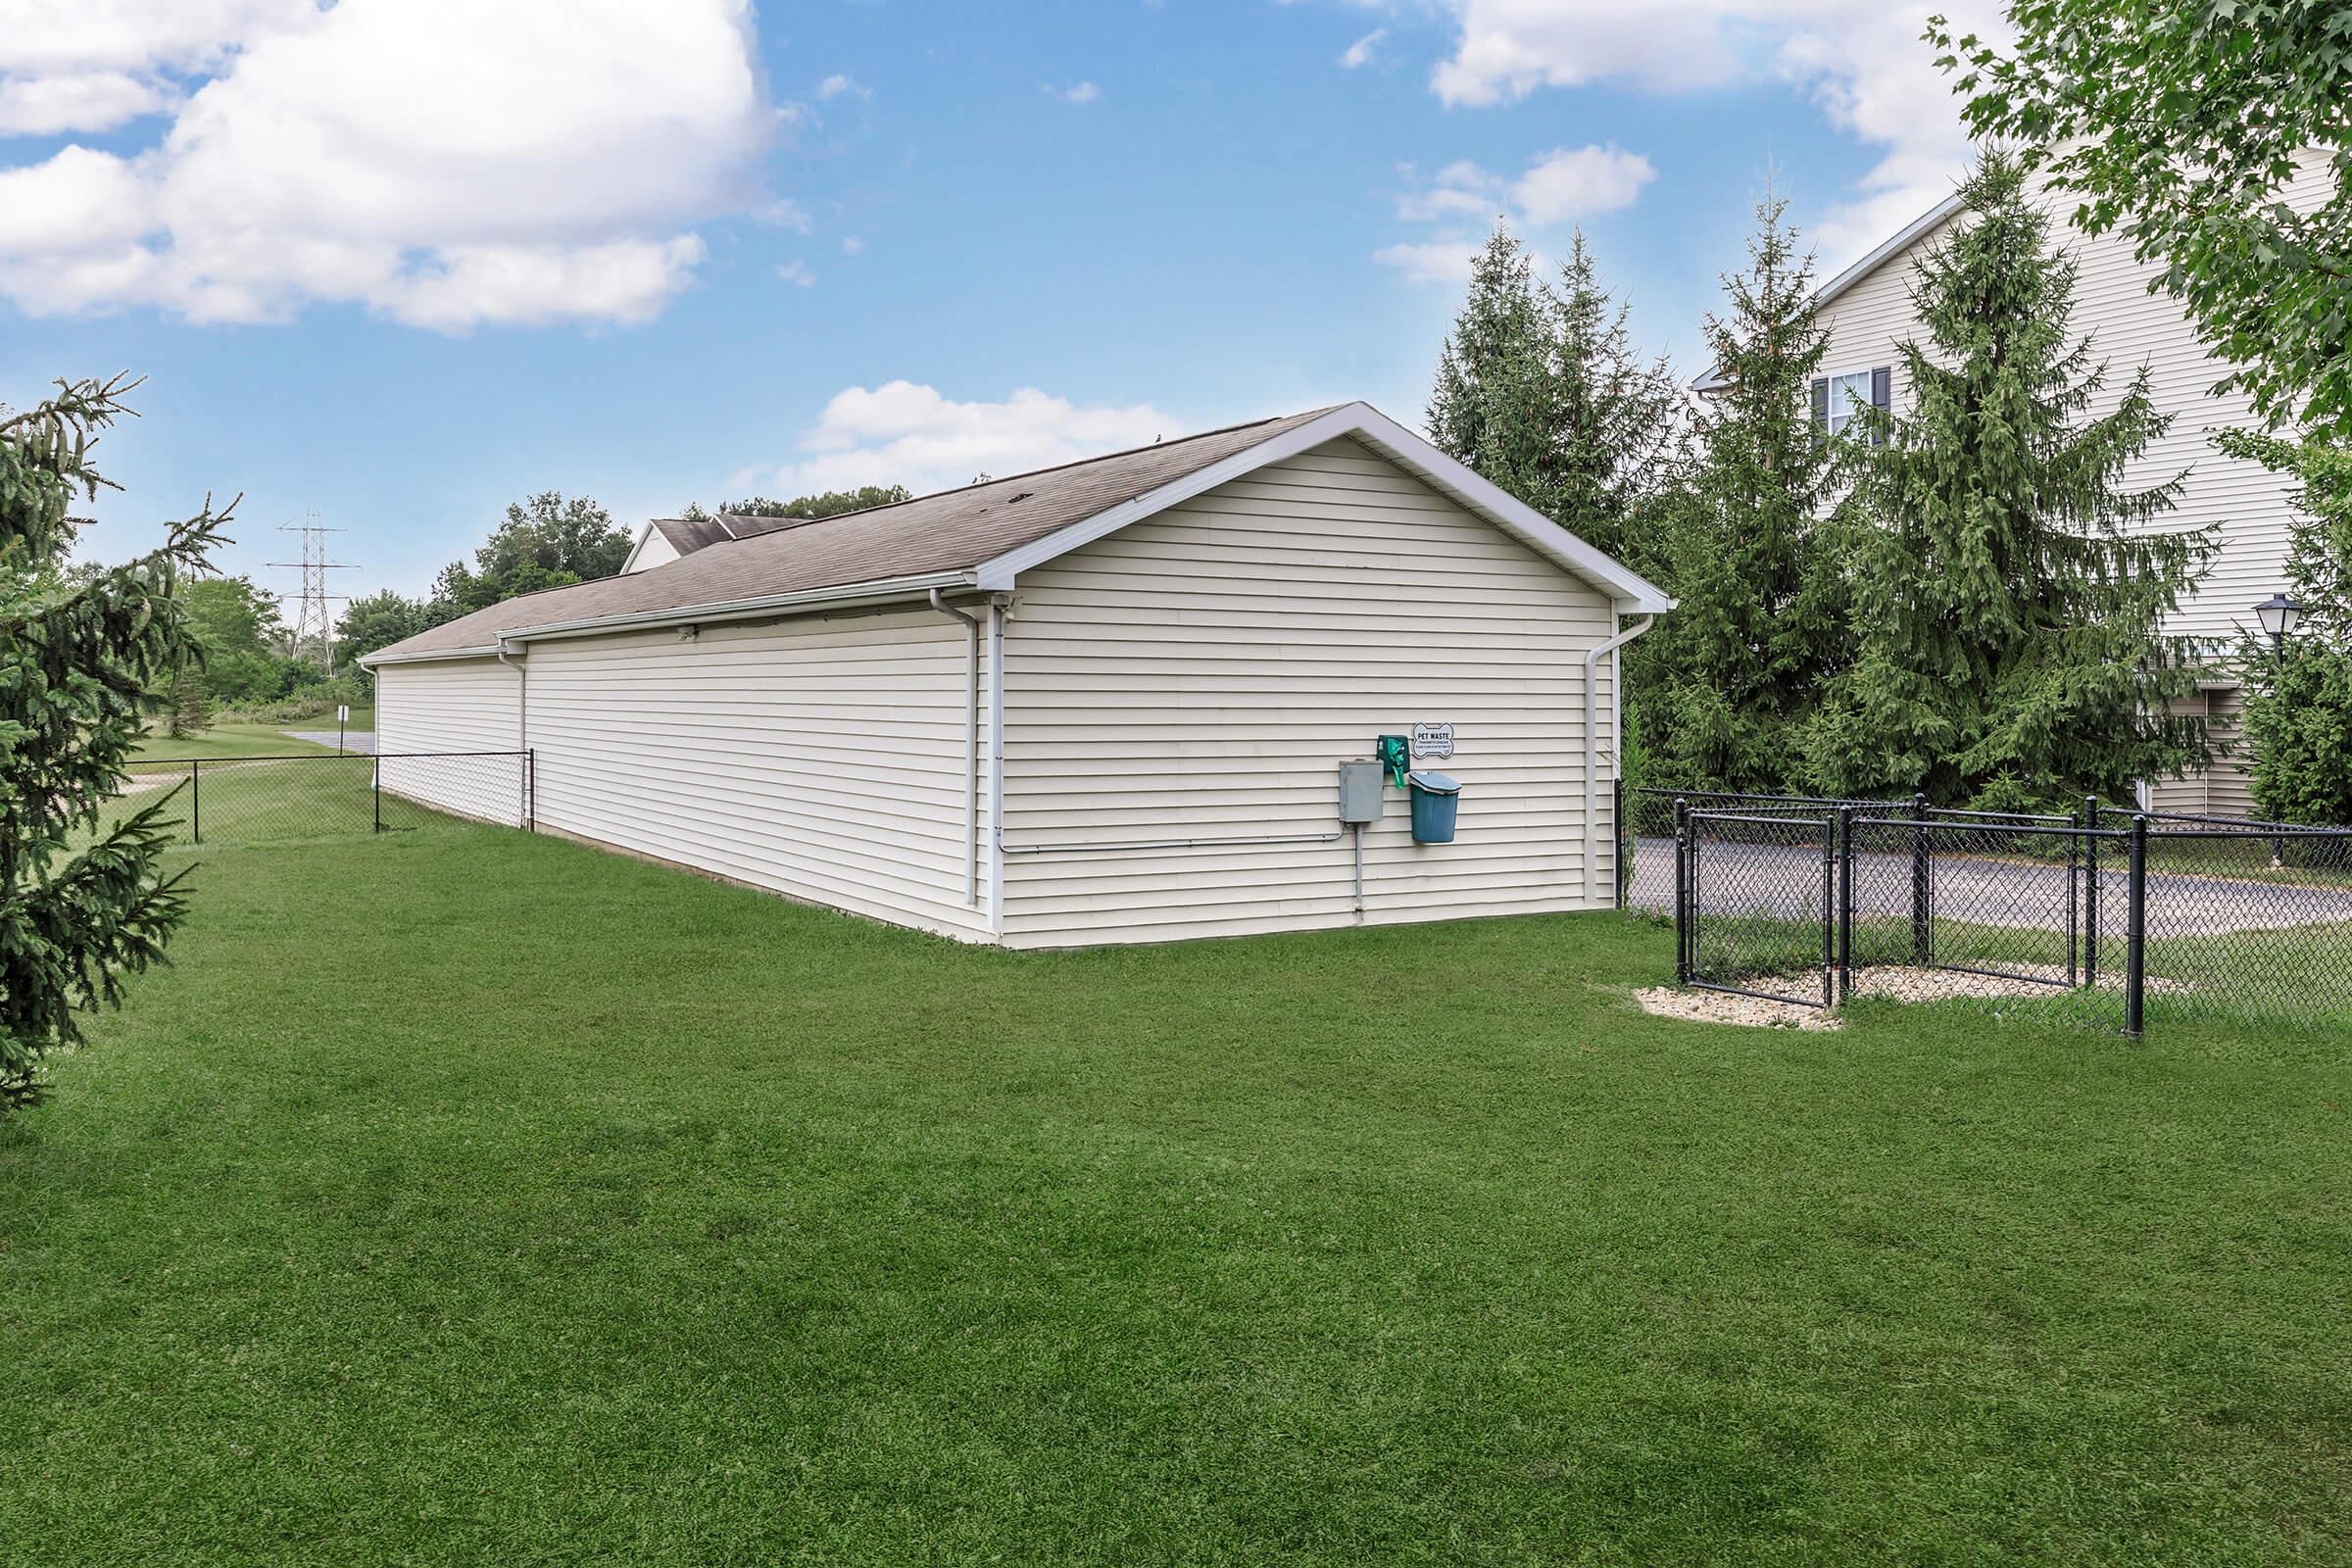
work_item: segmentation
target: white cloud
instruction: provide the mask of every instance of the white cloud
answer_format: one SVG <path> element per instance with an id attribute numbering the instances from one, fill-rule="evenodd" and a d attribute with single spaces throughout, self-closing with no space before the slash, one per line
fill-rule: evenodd
<path id="1" fill-rule="evenodd" d="M 1094 102 L 1100 97 L 1100 89 L 1090 80 L 1082 80 L 1066 87 L 1058 87 L 1045 83 L 1040 83 L 1040 92 L 1067 104 L 1083 106 Z"/>
<path id="2" fill-rule="evenodd" d="M 866 242 L 860 235 L 847 235 L 841 239 L 841 249 L 845 255 L 853 257 L 862 255 L 866 247 Z"/>
<path id="3" fill-rule="evenodd" d="M 1430 242 L 1393 244 L 1374 252 L 1374 260 L 1382 265 L 1396 269 L 1410 281 L 1416 283 L 1462 283 L 1471 276 L 1472 261 L 1482 242 L 1471 237 Z"/>
<path id="4" fill-rule="evenodd" d="M 845 74 L 834 74 L 823 79 L 816 87 L 814 95 L 820 102 L 847 95 L 853 95 L 861 99 L 870 97 L 872 90 Z"/>
<path id="5" fill-rule="evenodd" d="M 1539 159 L 1513 185 L 1510 192 L 1530 223 L 1542 225 L 1621 210 L 1634 204 L 1643 186 L 1655 178 L 1655 171 L 1644 156 L 1625 152 L 1612 144 L 1554 150 Z"/>
<path id="6" fill-rule="evenodd" d="M 778 277 L 788 283 L 804 288 L 813 286 L 816 276 L 804 261 L 796 259 L 778 266 L 775 270 Z"/>
<path id="7" fill-rule="evenodd" d="M 1450 0 L 1459 28 L 1452 56 L 1436 68 L 1432 86 L 1448 105 L 1486 105 L 1519 100 L 1543 87 L 1575 87 L 1605 80 L 1656 91 L 1687 91 L 1778 77 L 1811 93 L 1833 123 L 1883 151 L 1857 195 L 1831 210 L 1814 230 L 1827 262 L 1852 256 L 1946 195 L 1969 158 L 1955 97 L 1920 35 L 1930 12 L 1943 11 L 1958 28 L 1996 37 L 2004 31 L 1998 0 Z"/>
<path id="8" fill-rule="evenodd" d="M 161 84 L 122 72 L 101 71 L 24 78 L 0 78 L 0 136 L 56 134 L 73 131 L 102 131 L 167 108 L 172 99 Z"/>
<path id="9" fill-rule="evenodd" d="M 63 85 L 121 71 L 177 105 L 167 132 L 146 149 L 122 156 L 72 145 L 44 162 L 0 171 L 0 292 L 34 315 L 143 304 L 201 320 L 281 320 L 313 302 L 355 303 L 406 322 L 456 332 L 484 322 L 644 321 L 689 282 L 706 250 L 687 225 L 710 215 L 760 210 L 750 168 L 775 119 L 760 101 L 752 62 L 749 0 L 86 0 L 74 7 L 34 6 L 28 27 L 0 27 L 1 104 L 67 106 L 81 92 L 83 119 L 137 111 L 134 96 Z"/>
<path id="10" fill-rule="evenodd" d="M 1369 33 L 1359 38 L 1349 45 L 1339 58 L 1339 64 L 1344 69 L 1352 71 L 1360 68 L 1371 62 L 1377 49 L 1387 36 L 1387 28 L 1377 27 Z"/>
<path id="11" fill-rule="evenodd" d="M 802 456 L 768 474 L 775 494 L 794 494 L 876 484 L 903 483 L 919 494 L 968 483 L 980 473 L 1001 477 L 1142 445 L 1186 428 L 1151 406 L 1082 406 L 1033 388 L 1018 389 L 1002 402 L 956 402 L 930 386 L 898 379 L 874 388 L 851 387 L 831 398 L 814 429 L 799 444 Z"/>
<path id="12" fill-rule="evenodd" d="M 1421 183 L 1412 166 L 1400 166 L 1399 174 L 1417 187 L 1396 197 L 1397 217 L 1408 222 L 1454 221 L 1473 217 L 1501 218 L 1520 231 L 1630 207 L 1656 174 L 1647 158 L 1611 145 L 1554 150 L 1534 160 L 1523 173 L 1511 180 L 1467 161 L 1451 163 Z M 1413 248 L 1396 247 L 1397 266 Z"/>
<path id="13" fill-rule="evenodd" d="M 756 215 L 760 220 L 777 226 L 790 228 L 799 233 L 806 234 L 811 231 L 812 220 L 804 207 L 789 199 L 780 199 L 769 203 Z"/>

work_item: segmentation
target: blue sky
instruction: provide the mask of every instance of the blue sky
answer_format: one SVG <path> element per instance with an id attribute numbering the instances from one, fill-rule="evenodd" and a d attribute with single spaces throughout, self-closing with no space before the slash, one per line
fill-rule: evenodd
<path id="1" fill-rule="evenodd" d="M 1361 397 L 1415 424 L 1468 247 L 1498 209 L 1546 253 L 1581 222 L 1647 346 L 1693 372 L 1698 318 L 1739 251 L 1768 167 L 1834 265 L 1937 197 L 1957 164 L 1959 140 L 1911 14 L 1840 0 L 1485 0 L 1393 6 L 1258 0 L 1006 7 L 668 0 L 514 0 L 498 12 L 436 0 L 34 0 L 32 24 L 0 41 L 0 401 L 23 404 L 55 374 L 141 370 L 140 419 L 109 439 L 106 465 L 127 493 L 105 501 L 87 553 L 122 557 L 210 490 L 247 494 L 225 567 L 289 587 L 277 526 L 312 508 L 339 527 L 344 589 L 420 591 L 516 498 L 540 488 L 594 495 L 627 524 L 697 502 L 890 476 L 926 488 L 1248 417 Z"/>

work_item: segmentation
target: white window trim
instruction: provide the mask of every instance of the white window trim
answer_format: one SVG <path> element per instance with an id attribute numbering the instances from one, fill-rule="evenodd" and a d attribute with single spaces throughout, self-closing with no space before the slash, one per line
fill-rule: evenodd
<path id="1" fill-rule="evenodd" d="M 1826 370 L 1822 373 L 1829 384 L 1828 406 L 1825 412 L 1825 433 L 1833 437 L 1842 436 L 1852 420 L 1849 413 L 1846 425 L 1838 424 L 1835 405 L 1840 385 L 1857 377 L 1863 379 L 1865 396 L 1862 406 L 1872 406 L 1868 394 L 1874 378 L 1881 369 L 1888 371 L 1891 388 L 1891 365 L 1865 367 L 1840 370 Z"/>

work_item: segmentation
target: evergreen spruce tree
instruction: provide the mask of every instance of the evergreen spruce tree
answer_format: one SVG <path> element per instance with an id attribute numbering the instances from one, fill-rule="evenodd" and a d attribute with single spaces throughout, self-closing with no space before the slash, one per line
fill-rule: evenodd
<path id="1" fill-rule="evenodd" d="M 1592 545 L 1615 556 L 1643 555 L 1629 535 L 1650 502 L 1664 492 L 1681 465 L 1685 440 L 1684 398 L 1665 360 L 1642 363 L 1630 341 L 1627 305 L 1616 303 L 1602 285 L 1580 229 L 1549 299 L 1553 328 L 1551 397 L 1556 427 L 1556 477 L 1545 513 Z"/>
<path id="2" fill-rule="evenodd" d="M 120 975 L 157 959 L 185 909 L 177 878 L 159 871 L 172 799 L 165 795 L 105 827 L 101 811 L 126 781 L 122 764 L 140 730 L 142 698 L 196 657 L 196 644 L 172 594 L 181 575 L 200 566 L 227 514 L 209 508 L 171 527 L 161 548 L 122 566 L 94 573 L 66 571 L 65 559 L 80 522 L 70 514 L 77 493 L 90 498 L 105 483 L 87 460 L 92 436 L 123 413 L 124 377 L 61 385 L 56 396 L 21 415 L 0 411 L 0 1114 L 36 1097 L 43 1054 L 77 1038 L 76 1011 L 120 1001 Z"/>
<path id="3" fill-rule="evenodd" d="M 169 726 L 171 735 L 176 739 L 187 739 L 203 733 L 211 724 L 211 702 L 204 674 L 200 667 L 190 664 L 182 667 L 173 679 Z"/>
<path id="4" fill-rule="evenodd" d="M 1809 712 L 1841 646 L 1842 573 L 1822 522 L 1832 478 L 1831 454 L 1808 419 L 1808 386 L 1826 353 L 1827 335 L 1811 308 L 1814 267 L 1784 220 L 1785 201 L 1769 194 L 1758 205 L 1746 270 L 1723 278 L 1727 306 L 1702 323 L 1718 385 L 1696 414 L 1695 456 L 1687 488 L 1671 507 L 1657 571 L 1678 600 L 1677 610 L 1629 651 L 1653 782 L 1772 793 L 1790 786 L 1793 727 Z"/>
<path id="5" fill-rule="evenodd" d="M 2070 804 L 2088 792 L 2118 798 L 2137 779 L 2173 774 L 2205 759 L 2202 722 L 2172 716 L 2169 701 L 2193 690 L 2196 672 L 2186 643 L 2163 636 L 2160 623 L 2193 585 L 2213 551 L 2208 534 L 2150 528 L 2174 504 L 2180 480 L 2127 491 L 2122 472 L 2170 422 L 2152 407 L 2143 367 L 2111 413 L 2090 417 L 2107 369 L 2067 332 L 2077 267 L 2051 245 L 2048 218 L 2029 201 L 2018 162 L 1992 151 L 1961 186 L 1966 215 L 1924 262 L 1912 294 L 1928 338 L 1898 351 L 1912 402 L 1900 411 L 1865 411 L 1840 447 L 1853 482 L 1838 526 L 1852 559 L 1854 662 L 1834 679 L 1804 745 L 1811 783 L 1830 794 L 1923 790 L 1936 802 L 2011 808 L 2030 803 Z"/>
<path id="6" fill-rule="evenodd" d="M 1434 445 L 1594 546 L 1615 554 L 1624 550 L 1632 520 L 1662 488 L 1679 451 L 1681 397 L 1665 362 L 1641 363 L 1631 344 L 1625 308 L 1612 303 L 1580 232 L 1555 287 L 1536 279 L 1528 251 L 1498 221 L 1474 265 L 1465 303 L 1444 348 L 1425 420 Z"/>

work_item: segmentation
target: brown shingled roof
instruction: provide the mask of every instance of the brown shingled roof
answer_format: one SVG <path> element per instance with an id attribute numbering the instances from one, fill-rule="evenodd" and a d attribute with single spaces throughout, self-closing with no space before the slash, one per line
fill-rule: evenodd
<path id="1" fill-rule="evenodd" d="M 1237 454 L 1331 411 L 1315 411 L 1235 426 L 745 537 L 703 542 L 690 554 L 646 570 L 518 597 L 453 620 L 370 654 L 366 661 L 489 648 L 503 636 L 561 624 L 718 605 L 967 570 Z M 798 519 L 760 519 L 782 525 Z"/>

